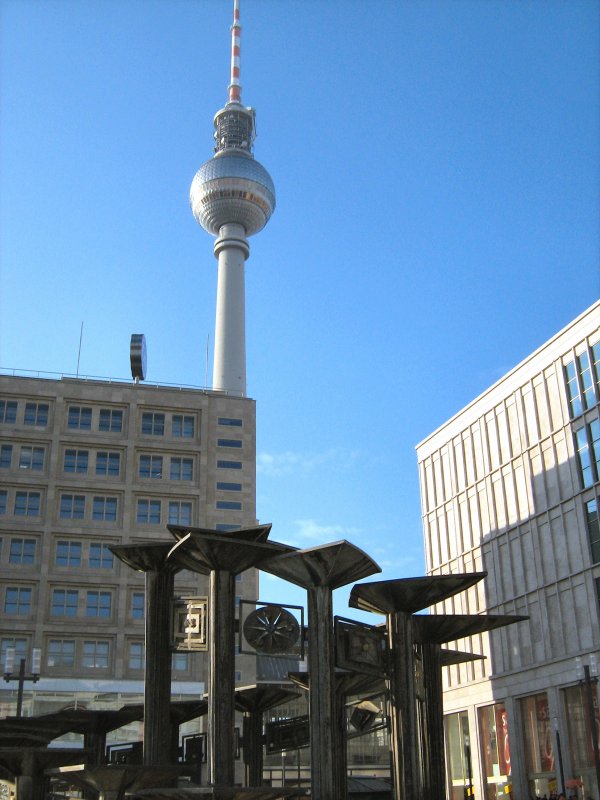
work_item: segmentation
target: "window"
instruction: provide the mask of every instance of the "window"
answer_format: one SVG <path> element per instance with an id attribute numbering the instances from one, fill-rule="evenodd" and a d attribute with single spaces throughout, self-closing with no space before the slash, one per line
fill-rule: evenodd
<path id="1" fill-rule="evenodd" d="M 7 490 L 0 490 L 0 515 L 6 514 L 7 506 Z"/>
<path id="2" fill-rule="evenodd" d="M 99 430 L 105 432 L 122 432 L 123 424 L 123 411 L 118 409 L 100 409 L 99 418 Z"/>
<path id="3" fill-rule="evenodd" d="M 129 642 L 129 648 L 128 665 L 130 670 L 140 670 L 144 669 L 145 659 L 144 646 L 144 642 Z"/>
<path id="4" fill-rule="evenodd" d="M 591 346 L 592 359 L 593 373 L 596 385 L 597 396 L 600 397 L 600 340 Z"/>
<path id="5" fill-rule="evenodd" d="M 242 483 L 222 482 L 217 482 L 216 486 L 217 490 L 230 491 L 241 491 L 242 487 Z"/>
<path id="6" fill-rule="evenodd" d="M 5 469 L 10 469 L 11 465 L 12 457 L 12 445 L 8 444 L 2 444 L 0 447 L 0 468 Z"/>
<path id="7" fill-rule="evenodd" d="M 600 472 L 600 420 L 595 418 L 589 425 L 581 427 L 575 431 L 575 439 L 577 455 L 583 487 L 589 487 L 597 480 Z"/>
<path id="8" fill-rule="evenodd" d="M 174 414 L 172 417 L 172 437 L 190 438 L 194 438 L 194 417 L 190 415 L 178 415 Z"/>
<path id="9" fill-rule="evenodd" d="M 158 455 L 140 455 L 139 472 L 139 477 L 144 478 L 162 478 L 163 464 L 163 457 Z"/>
<path id="10" fill-rule="evenodd" d="M 113 553 L 109 550 L 109 544 L 94 542 L 90 544 L 89 559 L 89 564 L 90 568 L 112 569 L 114 561 Z"/>
<path id="11" fill-rule="evenodd" d="M 20 451 L 19 468 L 39 471 L 43 470 L 44 466 L 45 451 L 43 447 L 22 446 Z"/>
<path id="12" fill-rule="evenodd" d="M 218 417 L 218 424 L 224 426 L 238 427 L 242 427 L 243 423 L 241 419 L 222 417 Z"/>
<path id="13" fill-rule="evenodd" d="M 86 604 L 85 615 L 88 617 L 98 617 L 107 618 L 111 616 L 111 593 L 102 591 L 88 591 L 86 595 Z"/>
<path id="14" fill-rule="evenodd" d="M 14 665 L 19 665 L 22 658 L 23 659 L 27 659 L 29 652 L 29 644 L 28 639 L 21 637 L 3 637 L 0 643 L 0 662 L 3 668 L 6 660 L 6 653 L 8 649 L 14 649 Z"/>
<path id="15" fill-rule="evenodd" d="M 109 642 L 105 641 L 98 641 L 83 641 L 83 649 L 82 666 L 88 668 L 107 669 L 109 665 L 109 657 L 110 651 L 109 646 Z"/>
<path id="16" fill-rule="evenodd" d="M 142 434 L 158 436 L 164 435 L 165 421 L 165 417 L 164 413 L 148 412 L 144 412 L 142 415 L 142 428 L 141 430 Z"/>
<path id="17" fill-rule="evenodd" d="M 600 396 L 600 340 L 592 345 L 566 364 L 564 368 L 570 414 L 572 418 L 579 416 L 585 411 L 594 406 Z"/>
<path id="18" fill-rule="evenodd" d="M 242 448 L 242 440 L 237 439 L 233 439 L 217 438 L 217 446 L 221 447 L 236 448 Z"/>
<path id="19" fill-rule="evenodd" d="M 0 423 L 12 424 L 16 423 L 17 411 L 17 402 L 15 401 L 0 400 Z"/>
<path id="20" fill-rule="evenodd" d="M 57 566 L 74 567 L 81 567 L 82 543 L 78 541 L 59 540 L 56 545 L 55 562 Z"/>
<path id="21" fill-rule="evenodd" d="M 144 524 L 160 524 L 161 512 L 161 500 L 139 499 L 138 498 L 137 505 L 136 522 Z"/>
<path id="22" fill-rule="evenodd" d="M 175 651 L 172 656 L 172 670 L 180 672 L 187 672 L 189 668 L 189 662 L 188 653 L 179 651 Z"/>
<path id="23" fill-rule="evenodd" d="M 14 515 L 35 516 L 39 516 L 40 512 L 40 493 L 31 491 L 17 491 L 15 499 Z"/>
<path id="24" fill-rule="evenodd" d="M 34 564 L 35 560 L 36 544 L 36 539 L 12 538 L 10 544 L 9 559 L 9 563 L 13 564 L 30 565 Z"/>
<path id="25" fill-rule="evenodd" d="M 168 518 L 169 524 L 191 525 L 192 507 L 191 502 L 177 501 L 169 501 L 169 513 Z"/>
<path id="26" fill-rule="evenodd" d="M 91 428 L 92 414 L 92 409 L 89 407 L 75 406 L 70 406 L 68 410 L 68 419 L 67 424 L 69 429 L 90 430 Z"/>
<path id="27" fill-rule="evenodd" d="M 586 520 L 591 553 L 592 562 L 596 563 L 600 562 L 600 527 L 599 523 L 597 501 L 595 499 L 586 503 Z"/>
<path id="28" fill-rule="evenodd" d="M 171 480 L 180 480 L 191 481 L 193 478 L 193 459 L 189 458 L 178 458 L 172 457 L 170 465 L 170 476 Z"/>
<path id="29" fill-rule="evenodd" d="M 75 663 L 75 640 L 52 639 L 48 641 L 47 656 L 47 667 L 73 667 Z"/>
<path id="30" fill-rule="evenodd" d="M 83 519 L 85 511 L 85 495 L 62 494 L 60 500 L 60 506 L 59 517 L 65 519 Z"/>
<path id="31" fill-rule="evenodd" d="M 235 501 L 216 501 L 216 508 L 222 510 L 242 510 L 242 503 Z"/>
<path id="32" fill-rule="evenodd" d="M 217 468 L 226 469 L 242 469 L 242 462 L 238 461 L 221 460 L 217 460 Z"/>
<path id="33" fill-rule="evenodd" d="M 89 454 L 87 450 L 67 449 L 64 455 L 64 472 L 69 473 L 73 473 L 86 474 L 88 470 L 88 458 Z"/>
<path id="34" fill-rule="evenodd" d="M 131 600 L 130 613 L 132 618 L 142 620 L 145 616 L 145 596 L 143 592 L 133 592 L 131 595 Z"/>
<path id="35" fill-rule="evenodd" d="M 117 518 L 117 498 L 111 497 L 96 496 L 93 498 L 92 519 L 97 521 L 114 522 Z"/>
<path id="36" fill-rule="evenodd" d="M 240 529 L 240 525 L 221 523 L 216 524 L 216 530 L 224 532 L 229 532 L 236 531 Z M 241 575 L 239 572 L 236 576 L 236 580 L 241 579 Z"/>
<path id="37" fill-rule="evenodd" d="M 45 403 L 40 403 L 28 402 L 25 407 L 24 420 L 24 424 L 32 426 L 45 427 L 48 421 L 48 416 L 49 406 Z"/>
<path id="38" fill-rule="evenodd" d="M 6 614 L 21 615 L 27 615 L 31 612 L 32 589 L 27 587 L 7 587 L 5 593 L 4 611 Z"/>
<path id="39" fill-rule="evenodd" d="M 120 474 L 120 453 L 116 452 L 98 451 L 96 455 L 96 475 L 116 477 Z"/>
<path id="40" fill-rule="evenodd" d="M 52 593 L 51 606 L 51 616 L 66 616 L 73 617 L 77 615 L 78 603 L 78 590 L 54 589 Z"/>

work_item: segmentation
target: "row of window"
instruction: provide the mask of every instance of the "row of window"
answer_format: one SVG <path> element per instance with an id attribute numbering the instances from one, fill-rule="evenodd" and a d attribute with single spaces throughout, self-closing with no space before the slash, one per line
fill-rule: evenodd
<path id="1" fill-rule="evenodd" d="M 112 569 L 114 562 L 114 557 L 107 543 L 101 542 L 87 542 L 67 540 L 57 540 L 55 550 L 55 565 L 61 567 L 74 567 L 87 566 L 92 569 Z M 31 565 L 36 564 L 38 539 L 19 536 L 12 536 L 9 541 L 8 554 L 8 563 L 12 565 Z M 4 540 L 0 539 L 0 550 Z"/>
<path id="2" fill-rule="evenodd" d="M 69 405 L 67 409 L 67 429 L 89 431 L 93 429 L 103 432 L 119 433 L 123 431 L 124 413 L 122 409 L 101 408 L 97 410 L 87 405 Z M 141 433 L 145 435 L 164 436 L 170 423 L 170 435 L 175 438 L 194 438 L 195 434 L 196 420 L 195 415 L 148 411 L 141 414 Z M 22 421 L 25 426 L 47 427 L 49 418 L 49 403 L 35 401 L 25 402 Z M 16 400 L 0 399 L 0 423 L 17 424 L 19 404 Z M 241 418 L 217 417 L 217 425 L 230 428 L 240 428 L 244 425 Z"/>
<path id="3" fill-rule="evenodd" d="M 63 471 L 67 474 L 89 475 L 92 470 L 95 476 L 117 478 L 121 472 L 121 453 L 117 451 L 92 451 L 76 448 L 66 448 L 63 457 Z M 171 480 L 190 481 L 194 480 L 194 459 L 189 457 L 167 456 L 152 454 L 140 454 L 137 475 L 143 479 L 162 479 L 166 477 Z M 24 470 L 43 471 L 45 462 L 45 448 L 41 446 L 20 445 L 18 451 L 18 468 Z M 13 465 L 13 457 L 17 452 L 17 445 L 0 444 L 0 469 L 10 469 Z M 223 469 L 242 469 L 242 462 L 236 461 L 218 460 L 217 467 Z"/>
<path id="4" fill-rule="evenodd" d="M 592 344 L 585 350 L 564 366 L 570 412 L 572 418 L 579 416 L 585 411 L 591 408 L 600 401 L 600 340 Z"/>
<path id="5" fill-rule="evenodd" d="M 89 518 L 94 521 L 103 522 L 116 522 L 118 517 L 118 497 L 95 495 L 91 497 L 81 494 L 62 493 L 59 499 L 59 518 L 66 520 L 83 520 Z M 39 517 L 41 513 L 41 493 L 36 491 L 15 491 L 12 509 L 13 516 Z M 136 510 L 136 522 L 144 524 L 158 524 L 162 523 L 163 501 L 159 499 L 145 499 L 137 499 Z M 167 524 L 192 525 L 192 501 L 170 500 L 165 502 L 168 506 Z M 0 516 L 9 513 L 9 495 L 7 490 L 0 490 Z M 235 504 L 235 510 L 241 510 L 241 504 Z M 220 506 L 217 502 L 217 509 L 230 506 Z"/>
<path id="6" fill-rule="evenodd" d="M 49 612 L 51 617 L 76 617 L 97 618 L 107 620 L 112 618 L 114 609 L 113 592 L 107 589 L 85 589 L 73 587 L 58 587 L 52 589 L 50 596 L 50 605 Z M 30 586 L 5 586 L 3 609 L 5 615 L 16 616 L 30 616 L 35 609 L 33 605 L 34 595 L 34 589 Z M 131 619 L 142 620 L 144 616 L 144 592 L 131 592 L 129 600 L 129 615 Z M 240 603 L 240 596 L 236 595 L 235 601 L 237 607 Z"/>
<path id="7" fill-rule="evenodd" d="M 113 643 L 109 640 L 84 638 L 52 638 L 47 641 L 44 663 L 48 669 L 72 669 L 76 667 L 86 669 L 109 669 L 111 665 Z M 15 649 L 15 664 L 22 658 L 27 659 L 30 652 L 30 642 L 25 637 L 3 637 L 0 644 L 0 660 L 4 665 L 7 649 Z M 144 670 L 145 662 L 145 642 L 132 640 L 127 642 L 127 666 L 130 671 Z M 172 670 L 178 672 L 188 672 L 190 664 L 189 654 L 184 652 L 174 652 L 172 658 Z"/>

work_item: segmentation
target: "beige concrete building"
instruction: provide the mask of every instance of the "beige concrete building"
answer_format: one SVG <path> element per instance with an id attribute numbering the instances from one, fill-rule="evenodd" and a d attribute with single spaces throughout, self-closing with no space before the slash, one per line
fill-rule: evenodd
<path id="1" fill-rule="evenodd" d="M 445 669 L 444 687 L 449 797 L 461 800 L 470 781 L 476 797 L 489 799 L 511 795 L 518 800 L 561 790 L 599 799 L 592 729 L 600 725 L 595 682 L 581 682 L 587 666 L 593 676 L 600 644 L 598 595 L 600 584 L 600 534 L 597 511 L 600 488 L 600 302 L 594 305 L 417 446 L 427 569 L 429 574 L 488 570 L 488 578 L 477 587 L 436 609 L 454 613 L 527 614 L 529 620 L 456 645 L 485 656 L 484 660 Z"/>
<path id="2" fill-rule="evenodd" d="M 142 701 L 144 654 L 144 575 L 126 568 L 108 549 L 111 544 L 174 540 L 165 527 L 172 523 L 230 530 L 255 523 L 255 401 L 215 391 L 69 378 L 53 379 L 0 375 L 0 646 L 3 666 L 7 649 L 15 648 L 17 661 L 25 656 L 29 673 L 32 648 L 41 648 L 41 679 L 36 683 L 26 682 L 24 714 L 40 714 L 75 703 L 98 708 L 118 707 L 127 702 Z M 205 653 L 173 654 L 173 694 L 183 698 L 203 692 L 206 672 Z M 185 571 L 175 577 L 178 596 L 206 594 L 204 579 Z M 15 712 L 16 683 L 1 683 L 0 688 L 1 717 Z M 248 571 L 237 582 L 239 598 L 257 598 L 257 572 Z M 238 681 L 244 685 L 254 681 L 256 664 L 251 656 L 238 656 Z"/>

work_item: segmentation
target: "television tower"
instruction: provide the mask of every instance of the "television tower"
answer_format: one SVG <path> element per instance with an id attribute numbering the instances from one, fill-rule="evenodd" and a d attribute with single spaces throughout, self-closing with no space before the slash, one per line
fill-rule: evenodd
<path id="1" fill-rule="evenodd" d="M 239 0 L 234 0 L 234 13 L 232 29 L 231 72 L 227 103 L 214 117 L 215 155 L 198 170 L 191 184 L 190 201 L 194 217 L 205 230 L 217 237 L 214 247 L 214 254 L 218 261 L 218 270 L 213 379 L 213 389 L 240 396 L 246 396 L 245 305 L 244 266 L 249 254 L 248 237 L 260 231 L 267 223 L 275 207 L 275 192 L 272 179 L 263 166 L 253 158 L 252 149 L 255 132 L 255 110 L 241 104 L 240 65 L 240 43 Z"/>

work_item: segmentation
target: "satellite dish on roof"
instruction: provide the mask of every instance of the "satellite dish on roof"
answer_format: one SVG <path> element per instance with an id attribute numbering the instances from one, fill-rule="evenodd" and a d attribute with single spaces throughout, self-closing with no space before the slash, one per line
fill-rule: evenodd
<path id="1" fill-rule="evenodd" d="M 146 342 L 144 334 L 132 334 L 130 344 L 130 356 L 131 372 L 135 383 L 145 379 L 146 375 L 147 362 L 146 353 Z"/>

